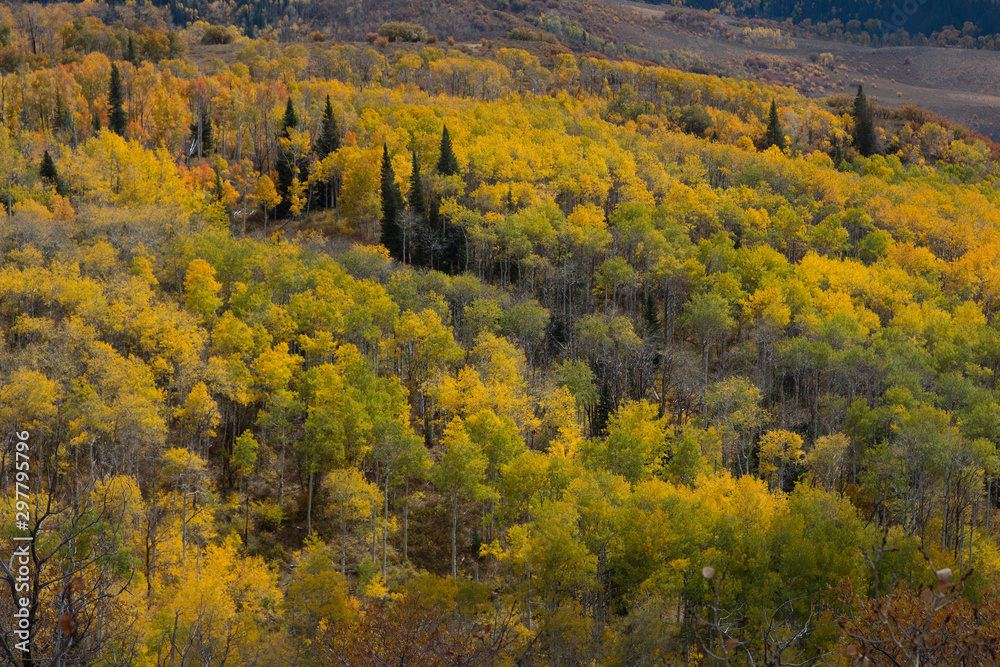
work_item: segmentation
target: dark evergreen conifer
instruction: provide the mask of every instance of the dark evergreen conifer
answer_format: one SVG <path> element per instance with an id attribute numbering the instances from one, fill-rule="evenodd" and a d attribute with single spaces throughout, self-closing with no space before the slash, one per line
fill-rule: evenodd
<path id="1" fill-rule="evenodd" d="M 212 121 L 207 108 L 202 108 L 200 115 L 201 131 L 201 143 L 203 154 L 210 154 L 214 149 L 214 134 Z"/>
<path id="2" fill-rule="evenodd" d="M 835 166 L 839 168 L 844 159 L 843 149 L 840 142 L 835 135 L 831 140 L 833 151 L 832 158 Z"/>
<path id="3" fill-rule="evenodd" d="M 775 101 L 772 99 L 765 136 L 765 148 L 775 146 L 782 150 L 786 149 L 786 142 L 782 126 L 781 126 Z"/>
<path id="4" fill-rule="evenodd" d="M 321 160 L 337 150 L 341 147 L 339 132 L 330 100 L 329 95 L 326 96 L 326 106 L 323 115 L 322 127 L 321 134 L 317 143 L 317 155 Z"/>
<path id="5" fill-rule="evenodd" d="M 276 163 L 278 180 L 276 187 L 282 198 L 281 203 L 276 207 L 274 212 L 275 218 L 281 218 L 287 215 L 291 206 L 290 190 L 295 174 L 293 159 L 289 152 L 279 145 Z M 297 127 L 298 120 L 293 103 L 289 96 L 286 105 L 286 109 L 282 121 L 281 138 L 289 138 L 288 130 Z M 300 181 L 305 182 L 304 178 L 300 175 Z"/>
<path id="6" fill-rule="evenodd" d="M 320 136 L 316 144 L 317 157 L 322 160 L 341 148 L 339 131 L 329 96 L 327 94 Z M 337 189 L 338 185 L 334 176 L 330 176 L 326 182 L 320 186 L 323 192 L 324 206 L 329 207 L 336 207 Z"/>
<path id="7" fill-rule="evenodd" d="M 212 122 L 207 110 L 208 109 L 202 108 L 199 113 L 197 118 L 189 127 L 192 138 L 192 143 L 197 149 L 198 156 L 203 157 L 211 153 L 214 147 L 214 138 Z"/>
<path id="8" fill-rule="evenodd" d="M 592 426 L 593 436 L 603 436 L 607 434 L 607 423 L 614 408 L 609 385 L 605 382 L 603 382 Z"/>
<path id="9" fill-rule="evenodd" d="M 459 225 L 446 221 L 441 244 L 440 270 L 451 275 L 459 274 L 466 270 L 468 261 L 467 250 L 467 235 L 465 229 Z"/>
<path id="10" fill-rule="evenodd" d="M 863 156 L 869 157 L 875 153 L 876 147 L 874 124 L 871 108 L 861 86 L 859 85 L 854 104 L 854 145 Z"/>
<path id="11" fill-rule="evenodd" d="M 222 201 L 225 195 L 225 191 L 222 180 L 220 175 L 216 170 L 215 177 L 213 195 L 217 201 Z"/>
<path id="12" fill-rule="evenodd" d="M 40 177 L 55 188 L 57 193 L 64 196 L 68 195 L 68 190 L 65 184 L 59 176 L 55 165 L 48 151 L 45 149 L 39 171 Z"/>
<path id="13" fill-rule="evenodd" d="M 452 175 L 457 174 L 459 169 L 457 160 L 454 154 L 450 137 L 447 127 L 445 126 L 443 130 L 440 148 L 440 156 L 435 170 L 440 174 L 445 175 Z"/>
<path id="14" fill-rule="evenodd" d="M 178 0 L 170 0 L 169 9 L 173 23 L 178 26 L 183 27 L 185 26 L 187 19 L 187 15 L 186 10 L 182 3 L 178 2 Z"/>
<path id="15" fill-rule="evenodd" d="M 418 156 L 415 150 L 412 155 L 412 169 L 410 179 L 410 189 L 408 207 L 416 217 L 419 223 L 426 224 L 427 220 L 427 214 L 424 196 Z"/>
<path id="16" fill-rule="evenodd" d="M 39 171 L 39 174 L 42 179 L 53 185 L 55 185 L 58 179 L 57 171 L 53 161 L 48 151 L 45 149 Z"/>
<path id="17" fill-rule="evenodd" d="M 128 121 L 126 113 L 124 109 L 124 92 L 120 74 L 116 64 L 112 64 L 109 88 L 108 101 L 110 113 L 108 122 L 110 130 L 124 137 Z"/>
<path id="18" fill-rule="evenodd" d="M 440 202 L 435 198 L 430 202 L 428 220 L 430 228 L 433 232 L 434 244 L 434 252 L 433 265 L 440 270 L 452 274 L 460 273 L 464 269 L 466 262 L 466 234 L 464 229 L 442 218 L 439 213 Z M 434 170 L 439 174 L 448 176 L 459 174 L 459 166 L 453 149 L 449 131 L 445 125 L 442 132 L 439 158 Z"/>
<path id="19" fill-rule="evenodd" d="M 380 241 L 383 246 L 387 248 L 391 256 L 398 261 L 402 262 L 404 258 L 403 236 L 400 218 L 403 208 L 403 202 L 398 186 L 395 181 L 395 176 L 386 144 L 383 144 L 383 155 L 381 169 L 381 182 L 380 189 L 382 209 L 382 215 Z"/>
<path id="20" fill-rule="evenodd" d="M 289 128 L 297 128 L 298 124 L 298 119 L 290 96 L 287 101 L 286 108 L 283 118 L 281 136 L 287 138 Z"/>

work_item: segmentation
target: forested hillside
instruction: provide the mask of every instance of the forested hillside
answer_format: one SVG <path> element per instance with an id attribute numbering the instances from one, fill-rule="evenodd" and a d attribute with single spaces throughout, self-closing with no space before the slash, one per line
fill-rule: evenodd
<path id="1" fill-rule="evenodd" d="M 969 35 L 974 45 L 976 36 L 1000 34 L 1000 16 L 996 0 L 960 0 L 944 3 L 929 3 L 916 0 L 909 2 L 885 2 L 881 0 L 849 0 L 845 2 L 833 2 L 826 0 L 805 3 L 788 0 L 739 0 L 735 2 L 719 2 L 715 0 L 692 0 L 686 5 L 703 9 L 719 9 L 747 16 L 757 16 L 780 20 L 789 19 L 795 22 L 820 23 L 835 22 L 837 28 L 845 28 L 847 32 L 856 33 L 867 30 L 873 37 L 883 32 L 903 30 L 913 35 L 922 34 L 927 36 L 948 31 Z M 660 0 L 651 0 L 651 4 L 673 4 Z"/>
<path id="2" fill-rule="evenodd" d="M 993 664 L 1000 653 L 1000 459 L 1000 179 L 992 143 L 914 107 L 888 111 L 859 95 L 811 101 L 788 89 L 578 53 L 541 41 L 462 43 L 403 22 L 385 24 L 365 42 L 284 42 L 202 22 L 171 30 L 169 13 L 146 7 L 105 22 L 89 7 L 28 5 L 37 33 L 6 14 L 0 100 L 0 402 L 8 521 L 0 529 L 6 555 L 30 537 L 29 555 L 0 562 L 0 654 L 15 665 L 821 665 Z"/>

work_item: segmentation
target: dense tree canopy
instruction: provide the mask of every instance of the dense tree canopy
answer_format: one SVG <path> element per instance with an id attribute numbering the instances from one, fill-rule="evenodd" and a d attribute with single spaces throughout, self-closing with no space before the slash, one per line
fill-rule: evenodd
<path id="1" fill-rule="evenodd" d="M 886 113 L 861 116 L 877 140 L 868 156 L 849 99 L 809 100 L 791 90 L 629 61 L 486 47 L 477 55 L 438 45 L 316 43 L 312 47 L 207 31 L 207 24 L 183 33 L 192 44 L 208 36 L 233 57 L 206 65 L 170 52 L 164 33 L 136 31 L 130 59 L 127 42 L 101 50 L 101 21 L 66 24 L 62 54 L 4 74 L 0 127 L 0 420 L 11 461 L 24 431 L 31 450 L 32 656 L 4 655 L 14 665 L 64 652 L 67 664 L 818 664 L 822 657 L 865 655 L 872 665 L 924 656 L 986 660 L 976 637 L 993 637 L 1000 579 L 1000 179 L 990 146 L 959 127 L 918 116 L 898 124 Z M 125 133 L 95 129 L 121 123 L 110 107 L 116 70 Z M 934 643 L 918 647 L 914 628 L 940 629 Z M 0 620 L 0 651 L 11 644 L 10 614 Z M 3 478 L 9 503 L 18 480 L 12 467 Z M 152 58 L 145 43 L 160 35 L 164 52 Z"/>

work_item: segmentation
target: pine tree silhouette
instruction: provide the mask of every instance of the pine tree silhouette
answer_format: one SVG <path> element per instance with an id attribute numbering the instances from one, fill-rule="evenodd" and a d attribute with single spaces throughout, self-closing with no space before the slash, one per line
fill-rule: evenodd
<path id="1" fill-rule="evenodd" d="M 48 151 L 45 149 L 39 172 L 40 177 L 54 186 L 59 178 L 53 161 Z"/>
<path id="2" fill-rule="evenodd" d="M 108 122 L 110 130 L 124 137 L 127 126 L 128 119 L 124 109 L 124 93 L 120 73 L 116 64 L 112 64 L 110 79 L 108 99 L 110 112 Z"/>
<path id="3" fill-rule="evenodd" d="M 426 209 L 419 163 L 418 154 L 414 151 L 412 154 L 412 169 L 410 179 L 410 193 L 408 207 L 417 217 L 419 221 L 426 222 Z"/>
<path id="4" fill-rule="evenodd" d="M 440 174 L 445 175 L 453 175 L 458 173 L 459 168 L 458 163 L 453 151 L 449 132 L 446 125 L 443 130 L 440 148 L 440 156 L 435 170 Z"/>
<path id="5" fill-rule="evenodd" d="M 782 150 L 786 149 L 786 142 L 785 138 L 778 114 L 775 101 L 772 100 L 767 128 L 765 134 L 765 148 L 775 146 Z"/>
<path id="6" fill-rule="evenodd" d="M 863 156 L 869 157 L 876 152 L 876 140 L 871 106 L 868 102 L 861 86 L 859 85 L 854 104 L 854 115 L 855 128 L 854 145 Z"/>
<path id="7" fill-rule="evenodd" d="M 290 96 L 287 101 L 286 108 L 283 118 L 281 136 L 285 138 L 289 137 L 288 128 L 297 128 L 298 124 L 298 119 Z"/>
<path id="8" fill-rule="evenodd" d="M 386 247 L 393 258 L 400 262 L 404 260 L 403 234 L 399 219 L 403 208 L 402 196 L 395 181 L 395 176 L 386 144 L 384 142 L 381 170 L 381 184 L 380 188 L 382 208 L 382 216 L 380 240 L 381 244 Z"/>
<path id="9" fill-rule="evenodd" d="M 290 189 L 295 176 L 293 158 L 285 148 L 279 147 L 276 164 L 276 169 L 278 177 L 277 190 L 282 198 L 281 203 L 275 208 L 274 213 L 275 219 L 284 217 L 290 212 L 291 202 Z M 289 138 L 289 129 L 298 127 L 298 119 L 290 96 L 287 101 L 286 108 L 283 118 L 280 136 L 284 138 Z M 304 178 L 300 175 L 300 181 L 305 182 Z"/>
<path id="10" fill-rule="evenodd" d="M 323 114 L 322 127 L 321 132 L 316 144 L 317 157 L 322 160 L 341 148 L 339 131 L 329 96 L 327 94 L 325 108 Z M 318 185 L 323 193 L 324 204 L 327 208 L 336 206 L 338 184 L 334 175 L 330 175 L 325 183 Z"/>
<path id="11" fill-rule="evenodd" d="M 202 157 L 211 153 L 214 147 L 214 139 L 213 128 L 210 116 L 206 108 L 202 108 L 199 113 L 197 119 L 189 127 L 192 136 L 192 140 L 198 147 L 198 156 Z"/>
<path id="12" fill-rule="evenodd" d="M 433 258 L 430 263 L 440 270 L 454 275 L 461 272 L 467 260 L 466 253 L 466 233 L 464 229 L 442 218 L 439 213 L 440 203 L 435 197 L 429 204 L 429 226 L 433 233 L 435 241 L 428 245 L 433 248 Z M 449 131 L 445 125 L 442 132 L 439 157 L 434 170 L 439 174 L 449 176 L 459 174 L 459 166 L 453 149 Z"/>
<path id="13" fill-rule="evenodd" d="M 200 118 L 202 129 L 201 141 L 203 153 L 206 154 L 211 153 L 214 149 L 214 137 L 213 124 L 207 108 L 203 108 L 200 114 Z"/>
<path id="14" fill-rule="evenodd" d="M 329 95 L 326 96 L 326 106 L 324 111 L 321 134 L 317 143 L 317 152 L 318 156 L 321 160 L 341 147 L 339 132 L 330 100 Z"/>
<path id="15" fill-rule="evenodd" d="M 39 171 L 39 176 L 45 181 L 54 187 L 57 193 L 64 196 L 68 195 L 68 190 L 65 184 L 59 176 L 55 164 L 48 151 L 45 149 Z"/>

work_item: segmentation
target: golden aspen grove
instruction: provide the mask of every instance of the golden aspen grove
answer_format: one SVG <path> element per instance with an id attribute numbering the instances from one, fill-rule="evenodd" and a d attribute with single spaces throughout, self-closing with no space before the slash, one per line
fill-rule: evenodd
<path id="1" fill-rule="evenodd" d="M 598 37 L 539 1 L 437 2 L 424 26 L 403 1 L 399 16 L 355 2 L 85 2 L 0 4 L 0 487 L 0 664 L 15 666 L 651 667 L 673 665 L 997 665 L 1000 651 L 1000 145 L 917 106 L 882 106 L 863 89 L 821 98 L 736 75 Z M 507 15 L 532 16 L 492 39 L 469 37 Z"/>

